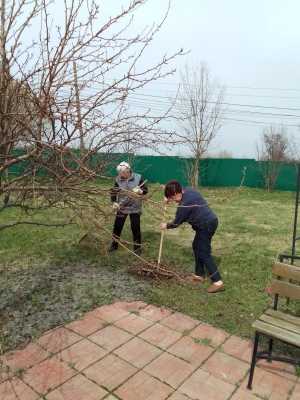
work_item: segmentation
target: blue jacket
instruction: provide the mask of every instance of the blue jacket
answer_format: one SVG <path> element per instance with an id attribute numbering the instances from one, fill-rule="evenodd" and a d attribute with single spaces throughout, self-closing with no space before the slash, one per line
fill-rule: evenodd
<path id="1" fill-rule="evenodd" d="M 217 219 L 216 215 L 209 207 L 206 201 L 199 192 L 191 188 L 185 188 L 183 191 L 182 199 L 178 206 L 175 218 L 172 223 L 167 224 L 167 229 L 172 229 L 177 227 L 181 224 L 185 222 L 190 224 L 194 230 L 197 230 L 203 228 L 207 222 Z"/>

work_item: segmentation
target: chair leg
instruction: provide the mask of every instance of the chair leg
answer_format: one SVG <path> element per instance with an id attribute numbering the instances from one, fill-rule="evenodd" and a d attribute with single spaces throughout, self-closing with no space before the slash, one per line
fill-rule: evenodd
<path id="1" fill-rule="evenodd" d="M 270 339 L 269 342 L 268 352 L 269 358 L 266 360 L 271 363 L 272 362 L 272 358 L 270 357 L 272 357 L 273 343 L 273 339 Z"/>
<path id="2" fill-rule="evenodd" d="M 250 391 L 252 388 L 252 384 L 254 372 L 255 367 L 256 363 L 256 359 L 258 347 L 259 341 L 259 335 L 257 331 L 255 334 L 255 337 L 253 350 L 251 366 L 250 371 L 248 383 L 247 387 Z"/>

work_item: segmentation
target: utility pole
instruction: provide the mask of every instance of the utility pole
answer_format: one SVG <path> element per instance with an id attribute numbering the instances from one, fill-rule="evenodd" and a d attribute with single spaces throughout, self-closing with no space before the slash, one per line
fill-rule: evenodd
<path id="1" fill-rule="evenodd" d="M 78 83 L 76 62 L 74 60 L 73 62 L 73 67 L 74 83 L 76 100 L 77 120 L 77 125 L 79 129 L 80 137 L 80 152 L 82 156 L 83 154 L 85 149 L 84 144 L 84 136 L 82 122 L 81 113 L 80 100 Z"/>

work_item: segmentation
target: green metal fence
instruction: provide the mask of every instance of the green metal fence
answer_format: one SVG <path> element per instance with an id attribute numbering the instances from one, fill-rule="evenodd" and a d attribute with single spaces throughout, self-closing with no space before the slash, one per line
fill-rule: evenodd
<path id="1" fill-rule="evenodd" d="M 262 188 L 265 186 L 263 173 L 266 163 L 257 161 L 253 159 L 204 159 L 200 161 L 199 170 L 199 182 L 202 186 L 213 187 L 238 187 L 242 185 L 247 187 Z M 151 182 L 165 183 L 171 179 L 177 179 L 184 185 L 188 185 L 188 167 L 192 161 L 192 159 L 177 157 L 141 156 L 136 156 L 133 162 L 133 166 L 135 170 L 141 173 Z M 278 190 L 295 190 L 296 186 L 296 165 L 280 163 L 279 168 L 279 172 L 275 187 Z"/>
<path id="2" fill-rule="evenodd" d="M 263 171 L 266 166 L 266 162 L 259 162 L 253 159 L 208 159 L 200 160 L 199 169 L 199 182 L 202 186 L 213 187 L 237 187 L 241 185 L 249 187 L 262 188 L 264 187 Z M 188 171 L 189 167 L 193 161 L 191 158 L 186 158 L 171 156 L 134 156 L 123 154 L 117 154 L 109 155 L 99 154 L 92 157 L 91 164 L 95 165 L 105 159 L 109 161 L 109 166 L 106 173 L 110 176 L 115 176 L 115 166 L 122 160 L 129 161 L 132 163 L 134 170 L 140 173 L 150 182 L 155 182 L 163 184 L 172 179 L 177 179 L 184 185 L 188 185 Z M 296 166 L 291 164 L 280 163 L 279 169 L 279 173 L 275 188 L 278 190 L 295 190 L 296 186 Z M 14 165 L 10 170 L 10 174 L 17 175 L 21 175 L 29 164 L 29 161 Z M 40 170 L 37 174 L 45 176 L 48 173 L 44 170 Z M 17 149 L 18 153 L 23 151 Z"/>

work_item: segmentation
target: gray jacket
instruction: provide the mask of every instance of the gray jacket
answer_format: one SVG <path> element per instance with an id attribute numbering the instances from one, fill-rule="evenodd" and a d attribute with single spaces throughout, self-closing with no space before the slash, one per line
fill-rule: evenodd
<path id="1" fill-rule="evenodd" d="M 140 186 L 143 191 L 143 194 L 146 194 L 148 191 L 146 185 L 141 185 L 144 181 L 141 175 L 136 173 L 132 173 L 131 177 L 127 180 L 128 179 L 121 179 L 118 175 L 115 181 L 115 185 L 111 192 L 111 199 L 113 202 L 116 201 L 120 204 L 120 212 L 124 214 L 135 214 L 133 213 L 142 214 L 142 199 L 133 198 L 137 196 L 132 192 L 132 198 L 129 192 L 131 192 L 134 187 Z"/>

